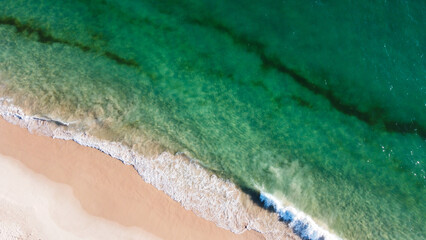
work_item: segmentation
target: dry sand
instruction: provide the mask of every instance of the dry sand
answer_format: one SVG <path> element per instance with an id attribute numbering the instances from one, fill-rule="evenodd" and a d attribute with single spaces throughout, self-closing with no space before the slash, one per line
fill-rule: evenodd
<path id="1" fill-rule="evenodd" d="M 26 239 L 30 240 L 43 239 L 60 239 L 64 240 L 79 239 L 103 239 L 107 240 L 126 239 L 160 239 L 138 228 L 134 227 L 125 227 L 117 223 L 87 214 L 81 207 L 79 202 L 73 195 L 71 187 L 64 184 L 56 183 L 39 174 L 33 172 L 17 160 L 0 155 L 0 239 Z"/>
<path id="2" fill-rule="evenodd" d="M 264 239 L 260 233 L 253 231 L 247 231 L 242 234 L 236 234 L 218 227 L 213 223 L 199 217 L 184 208 L 165 194 L 144 182 L 133 168 L 97 150 L 82 146 L 72 141 L 67 141 L 31 134 L 27 130 L 11 124 L 0 118 L 0 188 L 0 239 L 20 239 L 12 237 L 22 235 L 23 239 L 169 239 Z"/>

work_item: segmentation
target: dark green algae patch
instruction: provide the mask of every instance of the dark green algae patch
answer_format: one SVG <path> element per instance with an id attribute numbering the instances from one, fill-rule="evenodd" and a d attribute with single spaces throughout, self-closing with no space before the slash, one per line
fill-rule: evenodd
<path id="1" fill-rule="evenodd" d="M 229 29 L 223 25 L 210 20 L 201 21 L 193 19 L 188 19 L 187 22 L 198 24 L 202 26 L 209 27 L 221 32 L 231 37 L 235 44 L 245 47 L 247 51 L 256 53 L 262 61 L 262 67 L 266 69 L 271 68 L 288 75 L 296 82 L 313 93 L 320 95 L 328 100 L 333 107 L 338 111 L 347 115 L 354 116 L 360 120 L 372 126 L 385 131 L 403 133 L 401 134 L 414 133 L 425 139 L 426 135 L 426 131 L 425 126 L 420 125 L 414 118 L 409 122 L 399 122 L 386 118 L 386 110 L 379 106 L 372 106 L 366 111 L 359 110 L 357 106 L 348 103 L 344 103 L 344 99 L 340 99 L 334 95 L 332 90 L 315 84 L 304 77 L 295 70 L 290 69 L 286 66 L 275 56 L 267 56 L 265 52 L 265 46 L 261 43 L 239 35 Z M 121 57 L 115 53 L 98 49 L 75 42 L 53 37 L 50 33 L 30 24 L 22 24 L 16 19 L 9 17 L 0 18 L 0 25 L 7 25 L 14 26 L 18 33 L 25 35 L 30 38 L 34 38 L 34 33 L 36 36 L 36 41 L 47 44 L 56 43 L 62 44 L 81 49 L 83 51 L 91 51 L 99 53 L 108 58 L 116 62 L 116 63 L 138 68 L 140 65 L 133 59 L 126 59 Z M 299 101 L 300 98 L 294 97 L 301 106 L 312 106 L 305 101 Z M 261 82 L 253 82 L 254 86 L 258 85 L 262 86 Z M 324 79 L 327 79 L 327 76 L 320 76 Z"/>
<path id="2" fill-rule="evenodd" d="M 23 24 L 17 19 L 10 17 L 2 17 L 0 20 L 0 25 L 7 25 L 15 27 L 17 33 L 21 34 L 31 39 L 41 43 L 47 44 L 51 44 L 56 43 L 65 45 L 77 48 L 85 52 L 90 51 L 102 54 L 104 56 L 116 62 L 116 63 L 126 65 L 132 67 L 139 67 L 138 63 L 132 59 L 126 59 L 122 58 L 116 54 L 108 51 L 104 52 L 100 50 L 80 43 L 58 38 L 53 37 L 49 32 L 42 29 L 36 26 L 31 25 L 31 23 L 27 23 Z"/>

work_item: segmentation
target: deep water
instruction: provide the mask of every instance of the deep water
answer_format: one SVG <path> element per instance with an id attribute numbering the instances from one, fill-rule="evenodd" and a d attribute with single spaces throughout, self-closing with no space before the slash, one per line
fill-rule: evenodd
<path id="1" fill-rule="evenodd" d="M 224 178 L 230 179 L 243 188 L 270 193 L 284 205 L 290 205 L 304 212 L 331 231 L 346 239 L 426 239 L 426 201 L 426 63 L 424 54 L 426 47 L 426 1 L 238 1 L 224 1 L 90 0 L 1 0 L 0 5 L 0 93 L 41 116 L 61 119 L 108 140 L 120 141 L 147 154 L 155 154 L 165 150 L 184 153 L 198 160 L 206 168 Z"/>

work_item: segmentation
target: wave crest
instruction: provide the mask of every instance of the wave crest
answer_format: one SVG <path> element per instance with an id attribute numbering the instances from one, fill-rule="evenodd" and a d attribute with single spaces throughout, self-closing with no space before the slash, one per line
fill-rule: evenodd
<path id="1" fill-rule="evenodd" d="M 289 227 L 293 230 L 293 232 L 299 236 L 304 240 L 339 240 L 340 238 L 334 235 L 323 229 L 319 226 L 308 216 L 302 212 L 294 208 L 289 206 L 285 207 L 281 205 L 280 201 L 277 200 L 273 195 L 266 193 L 262 192 L 260 195 L 260 200 L 262 201 L 266 209 L 273 209 L 278 215 L 279 220 L 287 223 Z"/>

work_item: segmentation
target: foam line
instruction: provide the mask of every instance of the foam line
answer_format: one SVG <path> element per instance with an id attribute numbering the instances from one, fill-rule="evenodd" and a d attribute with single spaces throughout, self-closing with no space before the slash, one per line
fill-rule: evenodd
<path id="1" fill-rule="evenodd" d="M 307 215 L 301 211 L 289 206 L 285 207 L 281 204 L 279 200 L 275 198 L 272 194 L 261 192 L 260 196 L 260 200 L 264 203 L 265 208 L 272 208 L 278 215 L 279 220 L 285 222 L 290 226 L 296 235 L 300 236 L 304 240 L 337 240 L 342 239 L 335 235 L 325 230 L 319 226 Z"/>

